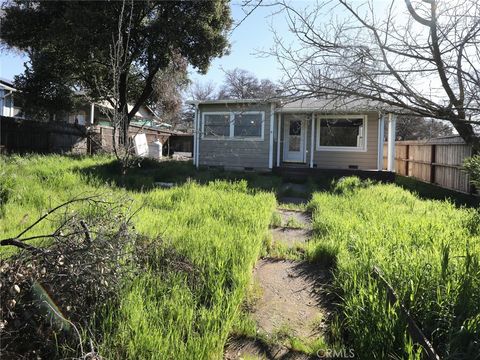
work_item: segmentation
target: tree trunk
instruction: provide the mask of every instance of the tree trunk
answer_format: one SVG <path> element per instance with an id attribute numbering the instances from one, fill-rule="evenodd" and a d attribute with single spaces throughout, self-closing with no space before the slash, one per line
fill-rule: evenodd
<path id="1" fill-rule="evenodd" d="M 480 153 L 480 138 L 476 135 L 472 125 L 466 122 L 462 122 L 452 121 L 454 127 L 466 143 L 472 146 L 472 154 L 476 154 Z"/>

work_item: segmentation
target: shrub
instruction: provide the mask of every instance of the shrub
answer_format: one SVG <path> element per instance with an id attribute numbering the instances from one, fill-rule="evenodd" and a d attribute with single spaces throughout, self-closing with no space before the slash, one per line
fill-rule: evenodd
<path id="1" fill-rule="evenodd" d="M 480 189 L 480 155 L 475 155 L 471 157 L 466 159 L 463 164 L 465 169 L 470 176 L 470 180 L 473 185 L 478 189 Z"/>
<path id="2" fill-rule="evenodd" d="M 363 180 L 363 181 L 359 178 L 355 176 L 351 176 L 349 177 L 344 177 L 333 183 L 332 190 L 334 194 L 341 195 L 346 195 L 354 193 L 358 189 L 367 187 L 373 184 L 371 180 Z"/>

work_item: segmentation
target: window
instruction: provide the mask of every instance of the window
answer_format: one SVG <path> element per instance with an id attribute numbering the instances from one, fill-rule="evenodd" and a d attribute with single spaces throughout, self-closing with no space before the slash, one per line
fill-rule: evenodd
<path id="1" fill-rule="evenodd" d="M 244 139 L 260 141 L 263 140 L 264 130 L 264 112 L 252 111 L 248 111 L 244 112 L 227 112 L 217 113 L 211 112 L 207 113 L 203 113 L 203 138 L 208 139 L 217 139 L 240 140 Z"/>
<path id="2" fill-rule="evenodd" d="M 230 114 L 226 113 L 219 113 L 217 114 L 204 114 L 204 131 L 205 137 L 230 137 Z"/>
<path id="3" fill-rule="evenodd" d="M 352 115 L 354 116 L 323 116 L 318 118 L 317 123 L 317 150 L 348 151 L 366 151 L 366 117 L 364 116 Z"/>
<path id="4" fill-rule="evenodd" d="M 238 113 L 234 115 L 234 137 L 253 137 L 262 138 L 262 123 L 263 121 L 261 113 Z"/>

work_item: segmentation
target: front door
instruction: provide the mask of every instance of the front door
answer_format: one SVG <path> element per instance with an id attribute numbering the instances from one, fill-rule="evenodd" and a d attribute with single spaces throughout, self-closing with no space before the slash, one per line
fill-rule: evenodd
<path id="1" fill-rule="evenodd" d="M 288 162 L 305 162 L 305 126 L 306 120 L 299 117 L 293 117 L 286 115 L 284 122 L 284 152 L 283 161 Z"/>

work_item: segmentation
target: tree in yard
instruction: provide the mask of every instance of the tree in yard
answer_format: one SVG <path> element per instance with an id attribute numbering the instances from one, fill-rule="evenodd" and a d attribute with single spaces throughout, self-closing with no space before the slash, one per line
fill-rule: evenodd
<path id="1" fill-rule="evenodd" d="M 259 80 L 254 74 L 242 69 L 237 68 L 229 71 L 225 71 L 225 76 L 224 83 L 221 88 L 218 95 L 218 99 L 250 99 L 255 98 L 266 99 L 276 95 L 277 86 L 273 82 L 268 79 L 263 79 Z"/>
<path id="2" fill-rule="evenodd" d="M 286 3 L 282 3 L 292 31 L 300 47 L 285 45 L 279 35 L 275 33 L 276 45 L 273 51 L 285 70 L 284 86 L 288 93 L 301 97 L 326 97 L 334 99 L 364 99 L 390 106 L 398 113 L 449 121 L 464 140 L 473 146 L 476 151 L 480 150 L 480 139 L 475 133 L 475 126 L 479 120 L 480 112 L 479 88 L 480 84 L 480 4 L 477 0 L 452 1 L 428 0 L 389 2 L 384 9 L 381 2 L 369 0 L 358 5 L 354 1 L 338 0 L 318 3 L 312 8 L 300 10 Z"/>
<path id="3" fill-rule="evenodd" d="M 122 122 L 120 129 L 120 139 L 123 144 L 128 143 L 128 126 L 142 104 L 157 104 L 158 97 L 164 95 L 158 82 L 177 70 L 182 74 L 182 63 L 188 63 L 201 72 L 205 72 L 213 58 L 223 55 L 228 45 L 227 32 L 231 25 L 230 11 L 227 0 L 201 1 L 135 1 L 105 2 L 71 1 L 56 2 L 34 1 L 10 1 L 3 5 L 1 41 L 4 45 L 24 51 L 31 57 L 26 72 L 16 80 L 28 99 L 50 100 L 46 104 L 58 104 L 57 100 L 64 99 L 66 109 L 75 89 L 80 89 L 93 101 L 106 101 L 114 108 Z"/>
<path id="4" fill-rule="evenodd" d="M 190 99 L 195 100 L 210 100 L 214 99 L 216 95 L 215 92 L 215 85 L 211 82 L 202 83 L 197 81 L 192 83 L 187 93 L 187 95 Z"/>
<path id="5" fill-rule="evenodd" d="M 421 118 L 413 116 L 400 116 L 397 122 L 396 131 L 396 136 L 397 140 L 410 140 L 431 139 L 453 135 L 452 126 L 448 123 L 433 119 Z"/>

